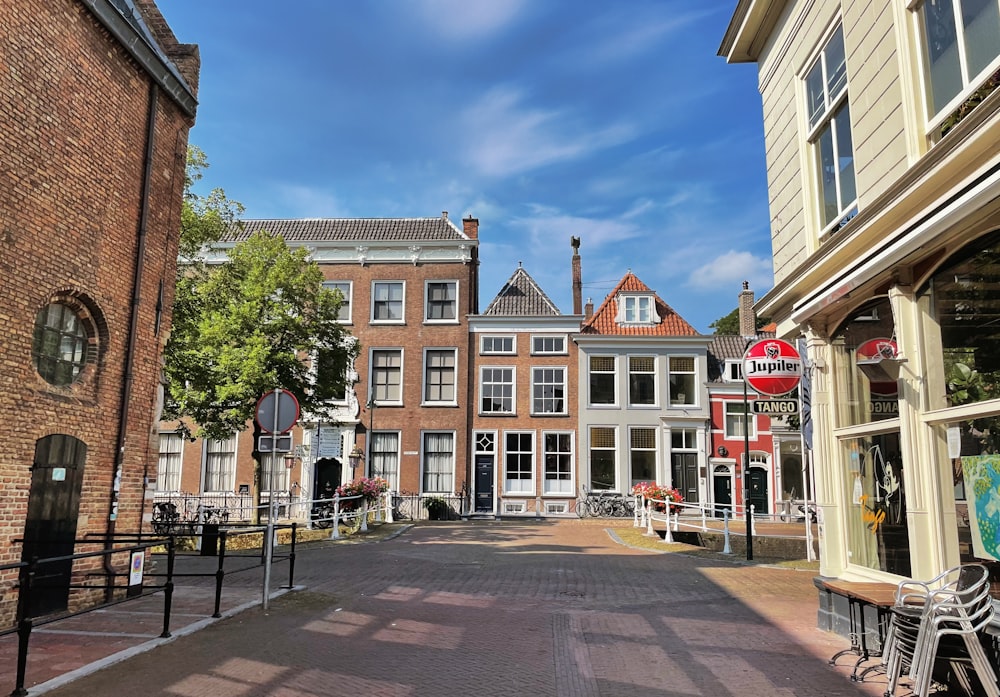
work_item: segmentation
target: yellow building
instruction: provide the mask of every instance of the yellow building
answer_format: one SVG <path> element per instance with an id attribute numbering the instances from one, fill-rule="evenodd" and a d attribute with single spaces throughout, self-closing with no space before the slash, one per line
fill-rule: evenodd
<path id="1" fill-rule="evenodd" d="M 973 557 L 993 564 L 1000 555 L 1000 398 L 1000 90 L 1000 1 L 918 0 L 874 3 L 851 0 L 739 0 L 719 52 L 729 62 L 756 62 L 763 105 L 775 286 L 755 306 L 759 314 L 775 319 L 779 338 L 806 340 L 812 380 L 813 453 L 821 518 L 821 575 L 856 581 L 897 581 L 902 577 L 926 578 Z"/>

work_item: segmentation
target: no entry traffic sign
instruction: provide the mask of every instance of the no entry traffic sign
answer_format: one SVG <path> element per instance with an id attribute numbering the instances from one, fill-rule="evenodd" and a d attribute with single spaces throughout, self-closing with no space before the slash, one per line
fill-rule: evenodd
<path id="1" fill-rule="evenodd" d="M 775 396 L 783 395 L 793 390 L 798 385 L 802 371 L 802 363 L 799 353 L 791 343 L 778 339 L 764 339 L 753 344 L 746 350 L 743 360 L 743 373 L 747 384 L 760 394 Z"/>

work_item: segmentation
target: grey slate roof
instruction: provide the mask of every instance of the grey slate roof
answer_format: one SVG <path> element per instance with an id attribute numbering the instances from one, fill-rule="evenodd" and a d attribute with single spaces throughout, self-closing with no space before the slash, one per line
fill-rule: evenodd
<path id="1" fill-rule="evenodd" d="M 366 241 L 462 241 L 471 239 L 449 219 L 442 217 L 428 218 L 326 218 L 304 219 L 247 219 L 242 221 L 243 227 L 239 230 L 235 229 L 222 240 L 228 242 L 244 241 L 257 231 L 262 230 L 281 235 L 287 242 L 308 242 L 341 241 L 345 242 Z"/>
<path id="2" fill-rule="evenodd" d="M 727 360 L 742 359 L 747 347 L 747 341 L 744 337 L 737 335 L 715 335 L 708 349 L 708 378 L 710 382 L 721 382 L 725 364 Z M 759 332 L 757 337 L 762 339 L 775 336 L 775 332 Z"/>
<path id="3" fill-rule="evenodd" d="M 498 294 L 484 311 L 483 315 L 492 316 L 556 316 L 561 315 L 560 311 L 525 270 L 520 265 Z"/>

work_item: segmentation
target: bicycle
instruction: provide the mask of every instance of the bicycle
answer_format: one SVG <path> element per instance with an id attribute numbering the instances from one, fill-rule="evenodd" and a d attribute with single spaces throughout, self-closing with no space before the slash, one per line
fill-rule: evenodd
<path id="1" fill-rule="evenodd" d="M 166 535 L 171 534 L 180 521 L 180 515 L 175 504 L 168 502 L 160 502 L 155 504 L 153 508 L 152 523 L 154 532 L 159 535 Z"/>

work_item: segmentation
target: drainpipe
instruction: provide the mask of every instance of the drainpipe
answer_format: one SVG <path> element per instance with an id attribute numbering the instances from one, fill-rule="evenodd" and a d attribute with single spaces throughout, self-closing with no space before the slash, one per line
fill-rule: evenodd
<path id="1" fill-rule="evenodd" d="M 114 472 L 105 540 L 105 550 L 113 548 L 113 536 L 116 529 L 124 456 L 126 447 L 129 406 L 132 392 L 135 349 L 144 265 L 144 258 L 146 246 L 153 156 L 155 141 L 156 113 L 159 91 L 155 83 L 150 82 L 143 173 L 137 234 L 137 244 L 134 266 L 130 316 L 124 361 L 119 416 L 116 439 Z M 108 555 L 104 555 L 104 570 L 110 576 L 114 572 Z M 108 603 L 113 599 L 113 583 L 105 590 L 105 598 Z"/>

